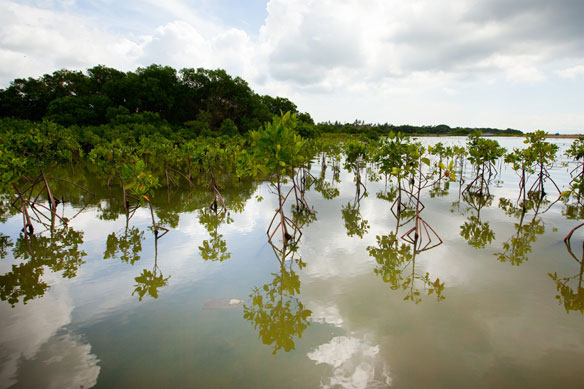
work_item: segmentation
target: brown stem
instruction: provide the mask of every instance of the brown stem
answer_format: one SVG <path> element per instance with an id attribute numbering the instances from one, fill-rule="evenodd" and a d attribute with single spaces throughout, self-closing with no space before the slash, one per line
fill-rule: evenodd
<path id="1" fill-rule="evenodd" d="M 575 227 L 568 233 L 564 239 L 564 242 L 566 242 L 570 240 L 572 236 L 575 231 L 583 226 L 584 226 L 584 222 Z"/>
<path id="2" fill-rule="evenodd" d="M 168 168 L 171 170 L 177 173 L 185 178 L 190 185 L 190 186 L 194 186 L 194 185 L 191 179 L 181 172 L 173 168 Z M 190 167 L 189 169 L 189 176 L 190 174 Z"/>
<path id="3" fill-rule="evenodd" d="M 54 199 L 51 191 L 46 177 L 42 169 L 41 170 L 41 175 L 43 179 L 47 193 L 51 207 L 51 212 L 54 212 L 56 209 L 56 203 Z"/>
<path id="4" fill-rule="evenodd" d="M 34 228 L 30 220 L 30 215 L 29 217 L 28 211 L 26 207 L 26 202 L 24 198 L 23 199 L 23 195 L 15 184 L 14 183 L 12 184 L 19 197 L 21 201 L 21 205 L 23 216 L 23 232 L 25 235 L 34 233 Z"/>

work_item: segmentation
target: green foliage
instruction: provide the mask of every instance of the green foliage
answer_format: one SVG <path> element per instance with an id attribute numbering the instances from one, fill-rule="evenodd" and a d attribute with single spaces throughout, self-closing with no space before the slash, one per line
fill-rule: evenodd
<path id="1" fill-rule="evenodd" d="M 228 118 L 224 120 L 223 121 L 219 129 L 219 133 L 222 135 L 230 136 L 234 136 L 238 135 L 238 131 L 237 127 L 233 121 L 234 120 L 232 120 Z"/>
<path id="2" fill-rule="evenodd" d="M 39 78 L 15 79 L 7 89 L 0 91 L 0 117 L 11 117 L 34 120 L 48 119 L 64 125 L 86 125 L 143 123 L 156 123 L 167 121 L 175 126 L 188 122 L 197 122 L 194 135 L 218 133 L 224 120 L 231 119 L 242 134 L 254 129 L 274 115 L 289 111 L 297 113 L 296 105 L 289 100 L 281 97 L 260 96 L 252 91 L 246 81 L 238 77 L 234 78 L 221 69 L 214 70 L 186 68 L 178 71 L 170 67 L 153 64 L 147 67 L 124 73 L 101 65 L 88 69 L 87 75 L 77 71 L 60 70 Z M 310 115 L 304 114 L 302 121 L 313 125 Z"/>
<path id="3" fill-rule="evenodd" d="M 515 148 L 512 152 L 505 155 L 505 162 L 511 164 L 512 168 L 516 171 L 520 171 L 528 173 L 534 173 L 534 162 L 533 155 L 529 149 L 519 149 Z"/>
<path id="4" fill-rule="evenodd" d="M 103 174 L 109 177 L 110 176 L 120 175 L 122 170 L 125 165 L 134 163 L 134 151 L 132 146 L 125 144 L 119 139 L 115 139 L 115 140 L 97 145 L 92 149 L 88 156 L 90 161 L 101 170 Z"/>
<path id="5" fill-rule="evenodd" d="M 569 191 L 562 193 L 567 200 L 570 195 L 574 195 L 578 204 L 580 204 L 584 199 L 584 136 L 579 136 L 578 139 L 574 140 L 570 147 L 566 152 L 565 155 L 576 162 L 576 166 L 570 172 L 572 178 Z"/>
<path id="6" fill-rule="evenodd" d="M 250 133 L 254 150 L 254 158 L 259 169 L 267 174 L 275 175 L 278 179 L 285 176 L 292 176 L 294 169 L 301 166 L 308 161 L 306 143 L 295 131 L 297 120 L 296 115 L 288 112 L 279 117 L 275 116 L 272 121 L 265 124 L 264 127 Z"/>
<path id="7" fill-rule="evenodd" d="M 346 158 L 344 164 L 345 169 L 354 172 L 358 175 L 359 168 L 362 168 L 367 161 L 368 157 L 367 148 L 366 144 L 357 140 L 351 139 L 344 142 L 343 147 Z"/>
<path id="8" fill-rule="evenodd" d="M 524 142 L 528 145 L 526 152 L 530 159 L 539 165 L 546 166 L 550 165 L 554 162 L 556 154 L 558 150 L 558 146 L 546 141 L 547 135 L 544 131 L 539 130 L 535 132 L 526 134 L 526 138 Z"/>
<path id="9" fill-rule="evenodd" d="M 410 176 L 418 168 L 423 149 L 419 142 L 411 142 L 408 136 L 401 133 L 395 133 L 391 132 L 386 140 L 381 141 L 373 160 L 378 164 L 380 173 L 395 177 L 400 181 Z"/>
<path id="10" fill-rule="evenodd" d="M 477 165 L 483 165 L 487 163 L 493 163 L 498 159 L 503 156 L 505 152 L 505 148 L 501 147 L 496 140 L 482 137 L 482 131 L 476 131 L 468 136 L 467 145 L 468 158 L 471 163 Z"/>
<path id="11" fill-rule="evenodd" d="M 122 170 L 122 176 L 126 182 L 129 182 L 126 188 L 135 196 L 139 199 L 143 205 L 144 200 L 151 203 L 151 198 L 154 194 L 154 190 L 160 186 L 157 177 L 153 176 L 151 172 L 148 171 L 146 165 L 143 160 L 138 159 L 132 164 L 125 164 Z"/>
<path id="12" fill-rule="evenodd" d="M 49 103 L 44 119 L 57 123 L 64 126 L 79 125 L 96 125 L 105 122 L 106 117 L 106 113 L 111 106 L 112 102 L 107 96 L 94 95 L 96 96 L 68 96 L 55 99 Z"/>

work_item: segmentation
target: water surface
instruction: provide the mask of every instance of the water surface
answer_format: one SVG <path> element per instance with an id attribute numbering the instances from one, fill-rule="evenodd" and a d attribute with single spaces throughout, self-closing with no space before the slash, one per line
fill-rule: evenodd
<path id="1" fill-rule="evenodd" d="M 271 246 L 266 233 L 278 204 L 270 184 L 239 183 L 224 190 L 229 217 L 217 218 L 209 211 L 210 195 L 205 188 L 159 191 L 155 200 L 156 214 L 170 231 L 158 239 L 152 232 L 149 210 L 139 208 L 127 224 L 114 186 L 109 193 L 98 181 L 92 184 L 98 198 L 72 191 L 61 212 L 71 219 L 66 229 L 41 231 L 28 243 L 19 238 L 23 220 L 16 214 L 1 225 L 2 239 L 0 325 L 0 387 L 252 387 L 279 388 L 320 387 L 583 387 L 584 329 L 582 275 L 582 232 L 572 238 L 573 257 L 562 239 L 579 220 L 566 218 L 567 207 L 551 192 L 538 214 L 533 209 L 522 217 L 501 198 L 516 203 L 518 177 L 505 165 L 491 187 L 492 199 L 477 207 L 461 198 L 457 181 L 439 196 L 424 192 L 424 217 L 444 243 L 396 266 L 386 243 L 406 232 L 412 225 L 400 226 L 391 211 L 391 203 L 376 195 L 387 192 L 392 186 L 366 179 L 367 195 L 357 202 L 354 175 L 341 169 L 337 182 L 331 160 L 323 174 L 320 160 L 313 162 L 311 174 L 339 191 L 337 197 L 324 196 L 312 186 L 305 195 L 316 216 L 298 223 L 302 235 L 295 246 L 285 246 L 278 237 Z M 561 188 L 567 188 L 570 170 L 559 161 L 551 172 Z M 506 148 L 522 147 L 522 138 L 498 138 Z M 444 142 L 463 144 L 464 138 L 439 138 Z M 554 140 L 565 150 L 570 140 Z M 423 143 L 435 142 L 436 138 L 422 138 Z"/>

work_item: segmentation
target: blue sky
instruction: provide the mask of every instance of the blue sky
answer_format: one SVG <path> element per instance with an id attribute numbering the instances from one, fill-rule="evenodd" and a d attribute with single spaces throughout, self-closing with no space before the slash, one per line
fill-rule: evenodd
<path id="1" fill-rule="evenodd" d="M 381 122 L 425 125 L 478 126 L 571 133 L 584 131 L 584 1 L 578 0 L 330 0 L 211 1 L 153 0 L 28 0 L 20 1 L 0 0 L 0 87 L 6 87 L 16 77 L 38 76 L 62 68 L 83 70 L 102 63 L 125 71 L 155 63 L 181 68 L 186 67 L 225 68 L 231 75 L 243 77 L 257 93 L 286 96 L 319 121 L 327 120 Z"/>

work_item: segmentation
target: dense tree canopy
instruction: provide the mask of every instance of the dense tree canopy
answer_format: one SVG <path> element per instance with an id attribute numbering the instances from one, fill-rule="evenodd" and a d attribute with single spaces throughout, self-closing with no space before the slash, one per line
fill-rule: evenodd
<path id="1" fill-rule="evenodd" d="M 66 126 L 75 125 L 97 125 L 115 122 L 119 117 L 150 112 L 155 114 L 172 125 L 185 125 L 194 131 L 219 131 L 222 127 L 232 134 L 235 128 L 242 133 L 256 129 L 275 115 L 286 111 L 298 112 L 295 104 L 283 97 L 260 96 L 251 89 L 245 80 L 231 76 L 221 69 L 214 70 L 186 68 L 178 71 L 168 66 L 152 65 L 125 73 L 102 65 L 88 69 L 87 74 L 77 71 L 61 70 L 37 78 L 15 79 L 8 88 L 0 91 L 0 117 L 11 117 L 32 120 L 47 119 Z M 311 124 L 310 114 L 303 114 Z M 232 121 L 224 124 L 226 118 Z"/>
<path id="2" fill-rule="evenodd" d="M 357 120 L 353 123 L 327 122 L 315 124 L 310 114 L 298 112 L 297 105 L 285 97 L 276 97 L 256 94 L 242 78 L 231 76 L 223 69 L 184 68 L 178 71 L 172 67 L 153 64 L 147 67 L 125 72 L 101 65 L 88 69 L 86 73 L 62 69 L 38 78 L 21 78 L 13 80 L 8 88 L 0 90 L 0 118 L 17 118 L 35 121 L 48 120 L 66 126 L 90 126 L 127 124 L 131 123 L 168 125 L 182 137 L 191 138 L 201 135 L 224 135 L 243 134 L 257 129 L 274 116 L 287 112 L 296 113 L 299 120 L 297 130 L 302 137 L 314 137 L 322 133 L 363 134 L 371 138 L 391 133 L 468 135 L 475 130 L 470 128 L 452 128 L 444 124 L 433 126 L 421 126 L 382 124 L 370 124 Z M 521 131 L 511 129 L 501 130 L 482 127 L 483 134 L 512 135 L 522 135 Z"/>

